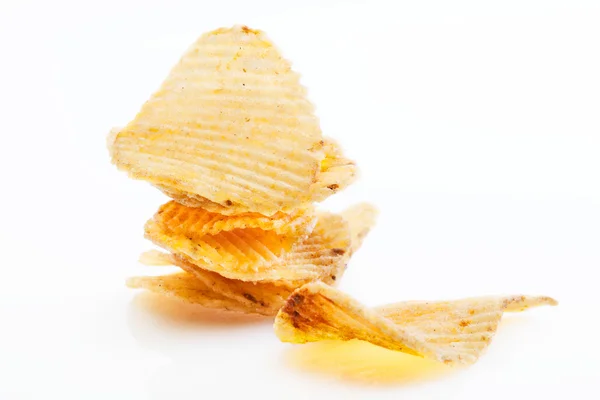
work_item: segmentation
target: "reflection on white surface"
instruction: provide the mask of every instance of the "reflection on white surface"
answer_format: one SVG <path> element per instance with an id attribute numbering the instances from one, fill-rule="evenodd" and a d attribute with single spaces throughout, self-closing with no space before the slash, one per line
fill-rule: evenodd
<path id="1" fill-rule="evenodd" d="M 369 343 L 356 340 L 349 341 L 325 341 L 290 347 L 285 356 L 287 364 L 296 369 L 322 375 L 331 376 L 347 383 L 356 383 L 372 385 L 401 386 L 417 384 L 435 379 L 441 379 L 445 376 L 457 370 L 437 362 L 382 348 Z"/>
<path id="2" fill-rule="evenodd" d="M 236 346 L 236 342 L 241 342 L 234 338 L 242 332 L 255 332 L 271 328 L 272 319 L 263 317 L 209 309 L 198 305 L 186 303 L 180 300 L 147 292 L 142 292 L 135 295 L 128 307 L 127 321 L 130 331 L 135 339 L 143 346 L 173 358 L 192 356 L 198 347 L 193 344 L 197 341 L 209 341 L 218 338 L 232 337 L 231 346 Z M 209 354 L 214 348 L 219 346 L 219 341 L 215 341 L 213 346 L 207 346 Z M 207 349 L 201 347 L 201 352 L 206 355 Z"/>

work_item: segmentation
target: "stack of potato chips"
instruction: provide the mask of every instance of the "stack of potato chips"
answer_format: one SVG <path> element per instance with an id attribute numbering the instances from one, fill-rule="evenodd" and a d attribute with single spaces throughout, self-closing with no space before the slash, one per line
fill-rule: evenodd
<path id="1" fill-rule="evenodd" d="M 203 35 L 187 51 L 156 93 L 145 103 L 135 119 L 123 128 L 110 131 L 109 148 L 113 163 L 132 178 L 146 180 L 173 199 L 162 206 L 144 228 L 146 237 L 169 253 L 146 253 L 141 261 L 150 264 L 174 264 L 185 272 L 159 277 L 136 277 L 127 281 L 130 287 L 148 289 L 211 307 L 270 315 L 275 315 L 291 292 L 305 283 L 316 281 L 332 284 L 341 278 L 349 258 L 375 221 L 376 210 L 366 203 L 354 206 L 341 215 L 316 211 L 313 204 L 350 185 L 358 174 L 355 164 L 344 156 L 337 143 L 322 136 L 318 120 L 296 73 L 262 32 L 237 26 L 230 29 L 220 29 Z"/>
<path id="2" fill-rule="evenodd" d="M 107 141 L 112 161 L 133 178 L 146 180 L 173 199 L 161 207 L 145 226 L 146 237 L 168 252 L 153 251 L 143 254 L 141 261 L 149 265 L 168 264 L 180 267 L 182 272 L 170 275 L 130 278 L 129 287 L 147 289 L 208 307 L 275 316 L 275 332 L 282 341 L 297 343 L 335 339 L 361 339 L 386 348 L 436 360 L 448 364 L 469 364 L 475 362 L 489 344 L 504 312 L 520 311 L 536 306 L 558 304 L 554 299 L 544 296 L 493 296 L 450 301 L 409 301 L 373 308 L 365 306 L 332 286 L 342 277 L 349 259 L 375 222 L 376 210 L 368 204 L 355 205 L 338 215 L 315 210 L 314 204 L 351 184 L 357 173 L 354 163 L 346 158 L 335 142 L 322 136 L 317 119 L 296 74 L 262 32 L 241 26 L 206 33 L 187 51 L 159 89 L 144 105 L 134 120 L 122 129 L 113 129 Z"/>

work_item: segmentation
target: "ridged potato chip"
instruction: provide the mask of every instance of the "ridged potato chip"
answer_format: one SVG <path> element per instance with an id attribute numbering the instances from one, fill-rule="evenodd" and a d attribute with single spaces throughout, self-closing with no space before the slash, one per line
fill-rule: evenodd
<path id="1" fill-rule="evenodd" d="M 131 278 L 127 283 L 131 288 L 141 288 L 178 298 L 184 301 L 202 305 L 209 308 L 220 308 L 228 310 L 272 316 L 281 308 L 291 293 L 303 283 L 296 281 L 250 282 L 226 278 L 216 273 L 202 269 L 176 256 L 164 253 L 160 256 L 155 253 L 147 253 L 143 258 L 143 262 L 149 265 L 156 265 L 169 258 L 169 264 L 178 266 L 186 272 L 156 277 L 152 276 Z M 345 270 L 345 263 L 339 262 L 333 271 L 329 271 L 321 279 L 328 284 L 335 283 L 333 276 L 339 281 Z"/>
<path id="2" fill-rule="evenodd" d="M 191 274 L 183 272 L 160 276 L 154 276 L 134 277 L 127 279 L 127 286 L 131 288 L 140 289 L 145 289 L 163 295 L 180 299 L 193 304 L 200 304 L 208 308 L 214 308 L 226 310 L 246 312 L 246 308 L 240 308 L 242 305 L 216 293 L 211 288 Z"/>
<path id="3" fill-rule="evenodd" d="M 436 360 L 448 364 L 473 364 L 489 344 L 504 311 L 519 311 L 530 307 L 558 304 L 554 299 L 547 297 L 514 296 L 474 298 L 454 301 L 412 302 L 399 303 L 372 309 L 364 306 L 339 290 L 319 282 L 314 282 L 297 289 L 286 302 L 285 306 L 278 312 L 274 326 L 277 335 L 283 342 L 302 343 L 324 340 L 344 340 L 359 339 L 386 348 Z"/>
<path id="4" fill-rule="evenodd" d="M 358 169 L 353 161 L 344 157 L 338 144 L 331 139 L 326 138 L 318 145 L 322 146 L 325 156 L 320 165 L 320 169 L 315 178 L 315 182 L 311 186 L 311 200 L 316 202 L 321 201 L 333 194 L 344 189 L 355 181 L 358 173 Z M 177 190 L 165 185 L 156 184 L 154 185 L 167 195 L 182 204 L 191 207 L 199 207 L 211 212 L 229 215 L 243 213 L 247 210 L 232 202 L 224 205 L 213 202 L 201 196 Z"/>
<path id="5" fill-rule="evenodd" d="M 200 238 L 205 235 L 217 235 L 222 232 L 232 231 L 238 229 L 259 229 L 265 231 L 270 231 L 278 235 L 289 236 L 296 238 L 308 235 L 312 230 L 316 221 L 313 207 L 299 209 L 290 214 L 286 214 L 279 212 L 270 217 L 255 213 L 246 213 L 229 216 L 217 213 L 213 213 L 201 208 L 194 208 L 185 206 L 175 201 L 171 201 L 159 207 L 159 209 L 152 219 L 164 229 L 172 232 Z"/>
<path id="6" fill-rule="evenodd" d="M 129 286 L 135 288 L 142 288 L 179 298 L 186 301 L 206 306 L 251 313 L 274 316 L 292 292 L 305 282 L 283 280 L 272 282 L 250 282 L 226 278 L 216 273 L 198 267 L 175 255 L 152 250 L 140 256 L 140 262 L 147 265 L 176 265 L 183 269 L 187 274 L 177 274 L 158 277 L 136 277 L 128 281 Z M 352 253 L 359 249 L 364 237 L 373 225 L 374 218 L 356 218 L 352 217 L 348 219 L 349 235 L 352 239 L 360 236 L 360 241 L 351 245 Z M 344 273 L 346 268 L 347 258 L 338 258 L 333 267 L 323 264 L 318 280 L 330 285 L 337 284 Z M 363 216 L 374 208 L 367 204 L 360 204 L 349 209 L 347 214 Z M 199 282 L 192 282 L 190 276 L 194 278 Z M 214 292 L 215 296 L 211 296 L 210 291 Z"/>
<path id="7" fill-rule="evenodd" d="M 146 237 L 163 248 L 202 268 L 216 272 L 228 278 L 251 281 L 274 280 L 310 280 L 318 278 L 324 266 L 332 266 L 341 258 L 347 256 L 351 244 L 347 224 L 341 216 L 325 213 L 317 213 L 317 223 L 309 237 L 305 240 L 301 237 L 286 237 L 278 234 L 274 231 L 268 231 L 258 228 L 236 229 L 229 231 L 222 231 L 216 235 L 196 234 L 196 230 L 182 224 L 180 229 L 172 230 L 158 217 L 147 222 L 145 229 Z"/>
<path id="8" fill-rule="evenodd" d="M 234 213 L 253 212 L 272 215 L 279 211 L 288 212 L 311 202 L 315 192 L 320 200 L 329 194 L 318 188 L 320 167 L 325 156 L 319 122 L 298 76 L 263 32 L 238 26 L 228 29 L 219 29 L 201 36 L 186 52 L 160 87 L 144 105 L 133 121 L 119 131 L 112 147 L 113 162 L 132 177 L 149 181 L 182 203 L 190 205 L 197 199 L 210 211 L 232 214 L 222 209 L 234 208 Z M 346 179 L 343 165 L 335 165 L 335 178 L 325 176 L 327 182 Z"/>

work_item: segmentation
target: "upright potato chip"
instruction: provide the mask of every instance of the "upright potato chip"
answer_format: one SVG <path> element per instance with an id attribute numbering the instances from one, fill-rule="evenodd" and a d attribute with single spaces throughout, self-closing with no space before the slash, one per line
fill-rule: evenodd
<path id="1" fill-rule="evenodd" d="M 311 201 L 321 201 L 333 194 L 344 189 L 355 181 L 358 173 L 358 170 L 354 162 L 344 157 L 340 148 L 336 142 L 330 139 L 325 138 L 320 144 L 325 154 L 325 158 L 321 161 L 320 168 L 310 189 L 311 195 Z M 154 185 L 167 195 L 183 205 L 202 208 L 208 211 L 225 215 L 232 215 L 246 212 L 246 209 L 233 203 L 224 205 L 213 202 L 201 196 L 177 190 L 165 185 L 156 184 Z"/>
<path id="2" fill-rule="evenodd" d="M 186 301 L 210 307 L 274 316 L 292 292 L 304 283 L 303 281 L 291 280 L 281 280 L 273 282 L 250 282 L 226 278 L 219 274 L 201 268 L 176 255 L 164 253 L 153 250 L 142 254 L 139 261 L 147 265 L 163 265 L 167 264 L 176 265 L 183 269 L 188 274 L 177 274 L 158 277 L 138 277 L 128 280 L 128 286 L 135 288 L 143 288 L 156 292 L 179 298 Z M 354 218 L 353 215 L 365 215 L 360 210 L 372 209 L 370 205 L 362 204 L 351 208 L 347 212 L 342 213 L 352 216 L 348 219 L 348 225 L 350 229 L 348 236 L 355 238 L 361 234 L 360 242 L 352 244 L 351 248 L 354 253 L 360 246 L 364 237 L 373 224 L 372 218 Z M 317 279 L 327 284 L 333 285 L 337 283 L 345 272 L 347 257 L 338 257 L 331 266 L 323 262 Z M 319 257 L 317 252 L 314 257 Z"/>
<path id="3" fill-rule="evenodd" d="M 230 29 L 219 29 L 202 36 L 193 44 L 170 73 L 158 91 L 147 101 L 134 119 L 118 133 L 112 149 L 114 163 L 134 178 L 147 180 L 189 206 L 196 200 L 208 205 L 207 210 L 231 214 L 221 210 L 231 208 L 236 212 L 257 212 L 270 216 L 279 211 L 288 212 L 312 201 L 314 187 L 324 155 L 321 131 L 311 103 L 307 100 L 305 88 L 300 84 L 299 77 L 263 32 L 237 26 Z M 341 165 L 336 165 L 336 176 L 345 174 Z M 331 194 L 317 190 L 319 200 Z M 221 207 L 210 208 L 214 203 Z M 326 178 L 327 182 L 338 179 Z"/>
<path id="4" fill-rule="evenodd" d="M 369 309 L 339 290 L 315 281 L 295 291 L 277 315 L 274 326 L 277 335 L 283 342 L 302 343 L 323 340 L 344 340 L 359 339 L 386 348 L 436 360 L 448 364 L 470 364 L 475 362 L 490 342 L 504 311 L 516 311 L 529 307 L 544 305 L 557 305 L 556 301 L 548 297 L 515 296 L 505 297 L 487 297 L 441 302 L 407 302 Z"/>

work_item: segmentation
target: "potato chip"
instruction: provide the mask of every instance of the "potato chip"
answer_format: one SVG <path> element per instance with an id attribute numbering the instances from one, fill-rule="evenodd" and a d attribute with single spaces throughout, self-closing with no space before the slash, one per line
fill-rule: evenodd
<path id="1" fill-rule="evenodd" d="M 131 288 L 140 289 L 144 289 L 167 296 L 177 298 L 190 303 L 199 304 L 205 307 L 236 311 L 246 312 L 242 305 L 223 296 L 221 296 L 204 283 L 189 273 L 183 272 L 162 276 L 131 277 L 127 281 L 127 286 Z"/>
<path id="2" fill-rule="evenodd" d="M 140 258 L 140 262 L 147 265 L 177 265 L 189 274 L 179 274 L 156 277 L 138 277 L 128 281 L 129 286 L 136 288 L 143 288 L 176 297 L 186 301 L 203 305 L 207 307 L 213 307 L 258 314 L 274 316 L 292 292 L 304 283 L 304 281 L 292 280 L 281 280 L 273 282 L 250 282 L 226 278 L 219 274 L 201 268 L 176 255 L 151 250 L 142 254 Z M 371 205 L 361 204 L 351 208 L 343 214 L 348 217 L 349 237 L 357 237 L 361 234 L 360 242 L 352 244 L 351 248 L 354 253 L 361 244 L 364 237 L 373 224 L 373 218 L 357 218 L 353 216 L 364 216 L 366 210 L 373 209 Z M 345 272 L 347 258 L 338 258 L 332 268 L 326 264 L 321 264 L 322 270 L 317 279 L 327 284 L 333 285 L 337 283 Z M 194 276 L 199 282 L 189 282 L 190 276 Z M 214 292 L 214 297 L 210 294 L 209 289 Z"/>
<path id="3" fill-rule="evenodd" d="M 317 213 L 316 226 L 306 240 L 300 237 L 286 237 L 279 235 L 274 231 L 268 231 L 258 228 L 235 229 L 228 231 L 222 231 L 216 235 L 196 234 L 202 228 L 195 228 L 193 224 L 185 224 L 168 226 L 159 214 L 146 224 L 146 237 L 165 249 L 204 269 L 216 272 L 228 278 L 249 281 L 268 281 L 283 280 L 306 281 L 318 279 L 326 266 L 333 271 L 336 264 L 348 258 L 351 242 L 347 224 L 342 217 L 327 213 Z"/>
<path id="4" fill-rule="evenodd" d="M 505 297 L 483 297 L 452 301 L 427 302 L 416 301 L 400 303 L 369 309 L 339 290 L 319 282 L 314 282 L 297 289 L 278 313 L 274 325 L 277 336 L 284 342 L 301 343 L 325 340 L 344 340 L 359 339 L 386 348 L 436 360 L 448 364 L 473 364 L 489 344 L 504 311 L 517 311 L 525 308 L 544 305 L 557 305 L 556 301 L 548 297 L 515 296 Z"/>
<path id="5" fill-rule="evenodd" d="M 300 237 L 308 235 L 313 229 L 316 218 L 312 207 L 297 210 L 290 214 L 286 214 L 279 212 L 270 217 L 255 213 L 247 213 L 230 216 L 209 212 L 204 209 L 187 207 L 175 201 L 171 201 L 159 207 L 159 209 L 152 219 L 164 229 L 170 231 L 196 237 L 201 237 L 205 235 L 216 235 L 225 231 L 232 231 L 238 229 L 259 229 L 272 232 L 278 235 Z"/>
<path id="6" fill-rule="evenodd" d="M 341 150 L 335 141 L 326 138 L 320 143 L 326 156 L 321 162 L 320 170 L 311 186 L 311 201 L 321 201 L 333 194 L 344 189 L 355 181 L 358 172 L 354 162 L 348 159 L 343 156 Z M 191 207 L 199 207 L 211 212 L 227 215 L 232 215 L 246 212 L 246 210 L 233 203 L 222 205 L 211 201 L 201 196 L 176 190 L 168 186 L 159 184 L 154 185 L 167 195 L 182 204 Z"/>
<path id="7" fill-rule="evenodd" d="M 274 316 L 292 292 L 304 283 L 300 281 L 250 282 L 226 278 L 216 273 L 198 267 L 175 255 L 154 251 L 144 252 L 140 260 L 145 265 L 176 265 L 183 269 L 187 274 L 175 274 L 158 277 L 138 277 L 128 280 L 128 286 L 135 288 L 142 288 L 179 298 L 185 301 L 203 305 L 210 308 L 220 308 L 248 313 L 252 313 L 270 316 Z M 339 281 L 345 270 L 345 263 L 339 261 L 332 272 L 329 268 L 324 268 L 321 280 L 329 284 Z M 198 282 L 189 282 L 194 279 Z"/>
<path id="8" fill-rule="evenodd" d="M 311 202 L 315 194 L 321 200 L 335 191 L 335 185 L 344 186 L 348 180 L 349 162 L 338 156 L 329 173 L 318 174 L 325 155 L 319 123 L 298 76 L 263 32 L 238 26 L 228 29 L 219 29 L 201 36 L 186 52 L 160 87 L 142 107 L 136 118 L 119 132 L 113 145 L 113 162 L 133 178 L 146 180 L 188 206 L 198 199 L 208 211 L 233 214 L 222 209 L 234 209 L 233 213 L 256 212 L 271 216 L 279 211 L 288 212 Z M 325 190 L 322 185 L 333 187 Z"/>

